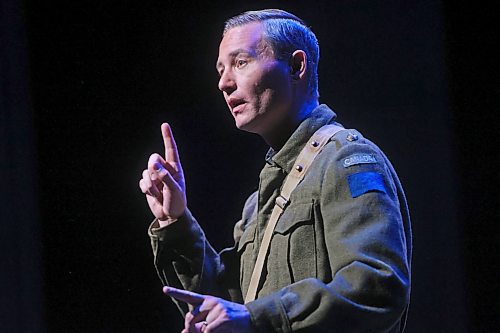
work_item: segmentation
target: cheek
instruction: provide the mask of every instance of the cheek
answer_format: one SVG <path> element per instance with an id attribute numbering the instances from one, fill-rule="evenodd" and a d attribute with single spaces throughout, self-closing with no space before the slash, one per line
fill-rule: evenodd
<path id="1" fill-rule="evenodd" d="M 282 105 L 287 103 L 291 98 L 291 90 L 290 83 L 286 80 L 281 77 L 271 77 L 259 84 L 254 87 L 255 94 L 259 96 L 260 103 L 270 106 Z"/>
<path id="2" fill-rule="evenodd" d="M 269 66 L 258 73 L 254 72 L 250 75 L 241 78 L 239 84 L 239 88 L 244 91 L 257 107 L 262 106 L 273 106 L 277 104 L 282 103 L 291 97 L 290 91 L 291 91 L 289 76 L 285 69 L 278 66 Z"/>
<path id="3" fill-rule="evenodd" d="M 290 91 L 291 86 L 290 77 L 286 69 L 281 66 L 277 66 L 267 73 L 262 78 L 262 87 L 267 90 L 272 90 L 275 97 L 288 97 Z"/>

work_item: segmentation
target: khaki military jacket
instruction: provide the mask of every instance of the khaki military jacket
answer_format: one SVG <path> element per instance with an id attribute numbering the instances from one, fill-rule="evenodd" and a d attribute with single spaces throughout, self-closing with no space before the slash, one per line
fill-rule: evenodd
<path id="1" fill-rule="evenodd" d="M 403 190 L 394 169 L 379 148 L 355 130 L 343 130 L 336 134 L 314 161 L 303 180 L 292 193 L 289 204 L 276 224 L 256 301 L 246 304 L 255 327 L 260 332 L 398 332 L 402 330 L 410 295 L 411 230 L 407 205 Z M 258 191 L 251 195 L 246 202 L 241 219 L 234 227 L 235 245 L 219 253 L 212 248 L 198 223 L 188 210 L 178 221 L 166 227 L 149 229 L 157 271 L 163 284 L 206 294 L 210 294 L 241 303 L 247 291 L 260 243 L 269 217 L 284 180 L 301 150 L 315 131 L 325 124 L 334 123 L 335 115 L 326 105 L 320 105 L 303 121 L 281 149 L 276 152 L 271 149 L 266 157 L 266 164 L 261 172 Z M 189 311 L 185 304 L 176 302 L 182 313 Z"/>

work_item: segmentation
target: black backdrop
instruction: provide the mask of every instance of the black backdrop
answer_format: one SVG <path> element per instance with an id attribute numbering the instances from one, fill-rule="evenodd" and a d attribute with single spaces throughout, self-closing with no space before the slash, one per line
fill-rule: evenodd
<path id="1" fill-rule="evenodd" d="M 358 128 L 383 148 L 395 165 L 406 188 L 413 219 L 414 236 L 413 289 L 408 332 L 489 331 L 495 327 L 498 290 L 494 225 L 498 220 L 496 149 L 493 138 L 499 88 L 491 49 L 496 38 L 492 24 L 498 8 L 442 3 L 438 1 L 256 1 L 251 6 L 234 0 L 202 3 L 147 1 L 24 1 L 6 0 L 1 7 L 1 166 L 1 295 L 0 330 L 8 332 L 180 332 L 181 319 L 172 303 L 164 298 L 152 262 L 146 229 L 151 217 L 137 184 L 150 152 L 163 151 L 159 125 L 166 120 L 173 125 L 187 179 L 189 204 L 217 249 L 230 244 L 232 223 L 237 220 L 245 197 L 255 189 L 266 146 L 258 137 L 237 131 L 216 86 L 215 63 L 223 20 L 246 9 L 278 7 L 294 12 L 310 24 L 320 40 L 322 56 L 319 67 L 321 100 L 335 108 L 343 125 Z"/>

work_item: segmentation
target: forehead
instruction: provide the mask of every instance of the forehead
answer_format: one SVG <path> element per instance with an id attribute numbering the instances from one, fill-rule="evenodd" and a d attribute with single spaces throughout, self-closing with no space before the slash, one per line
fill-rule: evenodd
<path id="1" fill-rule="evenodd" d="M 253 22 L 240 26 L 234 27 L 228 30 L 224 35 L 219 47 L 219 60 L 224 57 L 230 56 L 234 52 L 238 50 L 245 50 L 248 52 L 257 52 L 263 37 L 264 28 L 261 22 Z"/>

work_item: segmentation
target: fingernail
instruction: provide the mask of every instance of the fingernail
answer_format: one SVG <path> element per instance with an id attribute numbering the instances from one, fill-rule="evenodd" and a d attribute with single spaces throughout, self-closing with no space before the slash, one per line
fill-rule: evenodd
<path id="1" fill-rule="evenodd" d="M 155 163 L 153 167 L 156 171 L 160 171 L 162 168 L 162 167 L 159 163 Z"/>

